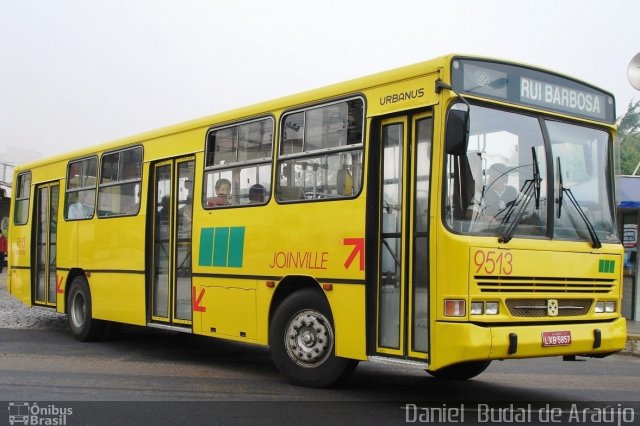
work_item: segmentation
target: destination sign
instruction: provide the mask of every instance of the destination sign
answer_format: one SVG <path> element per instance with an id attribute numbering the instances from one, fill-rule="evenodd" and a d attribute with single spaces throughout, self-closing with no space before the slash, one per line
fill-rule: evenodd
<path id="1" fill-rule="evenodd" d="M 530 103 L 547 108 L 556 108 L 571 113 L 578 111 L 583 115 L 590 116 L 604 120 L 606 117 L 606 103 L 605 96 L 573 89 L 550 83 L 535 80 L 530 78 L 520 77 L 520 100 L 524 103 Z"/>
<path id="2" fill-rule="evenodd" d="M 574 80 L 538 70 L 504 63 L 462 59 L 454 59 L 452 66 L 452 85 L 457 91 L 545 109 L 577 116 L 611 123 L 615 121 L 615 111 L 613 97 L 608 93 Z"/>

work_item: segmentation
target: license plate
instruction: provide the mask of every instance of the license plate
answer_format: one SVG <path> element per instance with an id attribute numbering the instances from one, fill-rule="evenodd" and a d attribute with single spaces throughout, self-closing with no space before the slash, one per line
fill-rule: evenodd
<path id="1" fill-rule="evenodd" d="M 552 332 L 542 332 L 542 346 L 546 347 L 553 346 L 565 346 L 571 344 L 571 331 L 554 331 Z"/>

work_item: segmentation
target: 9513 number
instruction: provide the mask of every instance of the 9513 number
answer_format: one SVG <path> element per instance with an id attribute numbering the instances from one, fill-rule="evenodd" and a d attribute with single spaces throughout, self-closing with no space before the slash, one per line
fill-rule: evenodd
<path id="1" fill-rule="evenodd" d="M 510 275 L 513 271 L 513 255 L 509 252 L 494 250 L 477 250 L 473 256 L 473 260 L 475 267 L 475 273 L 497 274 Z"/>

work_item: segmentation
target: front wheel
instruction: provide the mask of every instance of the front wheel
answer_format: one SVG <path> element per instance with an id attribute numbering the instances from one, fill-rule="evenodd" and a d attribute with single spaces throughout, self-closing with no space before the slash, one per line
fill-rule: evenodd
<path id="1" fill-rule="evenodd" d="M 329 306 L 322 293 L 314 289 L 303 289 L 289 296 L 276 310 L 272 319 L 269 336 L 271 353 L 275 364 L 281 373 L 294 384 L 309 387 L 321 388 L 336 384 L 345 379 L 351 374 L 357 365 L 357 361 L 335 356 L 335 335 L 332 317 Z"/>
<path id="2" fill-rule="evenodd" d="M 83 276 L 78 276 L 73 279 L 68 293 L 67 304 L 68 322 L 72 333 L 77 340 L 84 341 L 89 341 L 96 340 L 100 337 L 103 330 L 104 322 L 92 318 L 92 312 L 91 297 L 88 284 L 86 280 Z"/>
<path id="3" fill-rule="evenodd" d="M 468 380 L 482 373 L 490 365 L 491 361 L 472 361 L 451 365 L 435 371 L 427 370 L 429 374 L 438 379 L 445 380 Z"/>

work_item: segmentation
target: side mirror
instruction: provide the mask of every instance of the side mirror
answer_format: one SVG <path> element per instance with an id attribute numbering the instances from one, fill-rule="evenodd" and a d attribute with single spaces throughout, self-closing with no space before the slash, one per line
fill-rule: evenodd
<path id="1" fill-rule="evenodd" d="M 462 156 L 466 154 L 468 144 L 469 132 L 469 107 L 464 104 L 458 104 L 449 110 L 447 117 L 446 128 L 446 150 L 447 154 L 458 156 Z"/>

